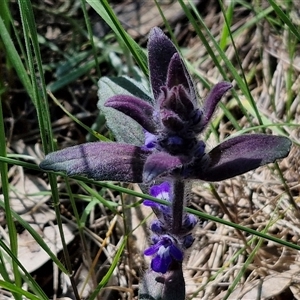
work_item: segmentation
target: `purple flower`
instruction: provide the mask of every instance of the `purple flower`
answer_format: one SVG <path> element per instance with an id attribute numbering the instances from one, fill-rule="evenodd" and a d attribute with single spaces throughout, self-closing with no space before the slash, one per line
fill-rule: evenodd
<path id="1" fill-rule="evenodd" d="M 150 195 L 159 199 L 170 201 L 171 199 L 171 188 L 170 183 L 166 181 L 167 182 L 164 182 L 159 185 L 155 185 L 150 188 Z M 145 199 L 143 202 L 144 205 L 159 209 L 159 210 L 166 211 L 168 206 L 160 204 L 150 200 Z"/>
<path id="2" fill-rule="evenodd" d="M 151 238 L 153 245 L 145 251 L 145 255 L 155 255 L 151 262 L 152 269 L 155 271 L 159 269 L 157 272 L 165 273 L 173 258 L 180 262 L 183 259 L 178 259 L 179 255 L 175 255 L 179 250 L 183 258 L 183 250 L 184 250 L 192 246 L 194 239 L 191 234 L 192 231 L 195 227 L 198 221 L 196 217 L 192 214 L 184 213 L 183 218 L 175 220 L 176 214 L 173 213 L 171 206 L 163 205 L 147 199 L 142 202 L 146 205 L 151 207 L 156 215 L 157 219 L 151 222 L 150 229 L 154 234 Z M 172 204 L 173 200 L 173 191 L 171 190 L 171 186 L 169 182 L 164 182 L 159 185 L 155 185 L 150 188 L 150 195 L 160 199 L 164 199 Z M 172 233 L 172 226 L 173 222 L 181 222 L 180 230 L 176 234 Z"/>
<path id="3" fill-rule="evenodd" d="M 143 202 L 143 204 L 152 208 L 158 220 L 153 221 L 150 228 L 156 234 L 160 233 L 160 234 L 168 232 L 171 230 L 170 226 L 172 225 L 173 217 L 172 208 L 171 210 L 171 205 L 173 201 L 173 193 L 171 189 L 171 186 L 169 182 L 166 181 L 158 185 L 155 185 L 150 188 L 150 195 L 159 199 L 162 199 L 170 202 L 170 206 L 165 205 L 146 199 Z M 178 234 L 179 234 L 178 238 L 180 239 L 180 237 L 187 234 L 193 230 L 196 225 L 198 221 L 196 217 L 191 214 L 185 213 L 183 217 L 182 223 L 181 230 Z"/>
<path id="4" fill-rule="evenodd" d="M 149 183 L 155 179 L 169 177 L 175 177 L 183 179 L 197 179 L 209 181 L 219 181 L 244 173 L 288 155 L 292 142 L 287 138 L 261 134 L 252 134 L 235 137 L 224 142 L 214 148 L 209 152 L 205 154 L 205 143 L 197 138 L 208 124 L 221 97 L 233 86 L 229 83 L 221 82 L 214 86 L 205 101 L 203 107 L 199 107 L 195 89 L 191 78 L 173 43 L 169 40 L 159 28 L 155 28 L 150 31 L 148 46 L 150 78 L 154 101 L 153 105 L 146 101 L 137 97 L 128 95 L 116 95 L 107 100 L 106 105 L 120 111 L 129 116 L 143 127 L 145 134 L 145 144 L 140 147 L 122 143 L 111 143 L 103 142 L 87 143 L 48 154 L 40 166 L 43 170 L 64 171 L 69 175 L 82 174 L 94 179 L 142 183 Z"/>
<path id="5" fill-rule="evenodd" d="M 183 252 L 179 248 L 176 243 L 175 239 L 168 235 L 164 235 L 159 237 L 155 244 L 150 247 L 144 251 L 144 254 L 148 256 L 154 256 L 151 262 L 151 268 L 156 272 L 166 273 L 168 271 L 169 267 L 173 260 L 178 262 L 182 262 L 183 258 Z"/>

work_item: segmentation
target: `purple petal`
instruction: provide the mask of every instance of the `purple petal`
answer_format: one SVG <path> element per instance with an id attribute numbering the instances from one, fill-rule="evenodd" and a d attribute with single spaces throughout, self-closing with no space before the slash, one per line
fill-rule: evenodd
<path id="1" fill-rule="evenodd" d="M 181 250 L 176 247 L 176 246 L 172 244 L 169 248 L 170 254 L 174 259 L 178 261 L 182 261 L 183 259 L 183 254 Z"/>
<path id="2" fill-rule="evenodd" d="M 210 120 L 214 112 L 217 105 L 221 99 L 224 94 L 230 89 L 232 88 L 232 84 L 227 82 L 220 82 L 213 87 L 209 94 L 204 103 L 203 110 L 204 114 L 203 114 L 201 123 L 202 129 L 206 127 Z"/>
<path id="3" fill-rule="evenodd" d="M 160 244 L 154 244 L 154 245 L 150 247 L 145 250 L 144 251 L 144 255 L 149 256 L 156 254 L 161 246 Z"/>
<path id="4" fill-rule="evenodd" d="M 160 175 L 165 175 L 165 174 L 170 172 L 176 168 L 181 167 L 184 163 L 188 162 L 186 158 L 182 158 L 178 156 L 173 156 L 165 152 L 158 152 L 151 154 L 147 159 L 144 168 L 143 175 L 143 179 L 145 183 L 147 183 L 151 181 Z"/>
<path id="5" fill-rule="evenodd" d="M 162 223 L 158 220 L 153 220 L 150 226 L 150 229 L 153 233 L 158 234 L 163 234 L 165 231 L 165 229 Z"/>
<path id="6" fill-rule="evenodd" d="M 189 235 L 188 235 L 183 238 L 183 242 L 182 243 L 185 249 L 187 249 L 191 247 L 195 239 L 190 233 Z"/>
<path id="7" fill-rule="evenodd" d="M 70 176 L 80 174 L 98 180 L 107 180 L 129 182 L 134 182 L 138 183 L 142 182 L 142 174 L 145 157 L 151 153 L 138 147 L 130 145 L 115 143 L 96 142 L 92 143 L 87 143 L 67 148 L 47 155 L 40 165 L 43 170 L 64 171 Z"/>
<path id="8" fill-rule="evenodd" d="M 199 179 L 207 181 L 221 181 L 244 173 L 266 164 L 274 162 L 277 159 L 283 158 L 287 156 L 290 150 L 292 143 L 288 138 L 261 134 L 254 134 L 250 135 L 243 135 L 228 140 L 222 143 L 209 152 L 204 158 L 194 165 L 190 171 L 192 173 L 188 177 L 192 179 Z"/>
<path id="9" fill-rule="evenodd" d="M 144 130 L 145 139 L 144 144 L 146 148 L 146 149 L 151 150 L 151 149 L 155 148 L 155 147 L 157 143 L 157 136 Z"/>
<path id="10" fill-rule="evenodd" d="M 160 87 L 166 85 L 168 69 L 172 57 L 177 51 L 174 45 L 163 32 L 160 28 L 154 27 L 150 32 L 149 36 L 148 45 L 148 55 L 150 74 L 150 79 L 153 92 L 154 98 L 157 99 L 160 93 Z"/>
<path id="11" fill-rule="evenodd" d="M 117 95 L 110 98 L 105 102 L 105 106 L 114 108 L 120 111 L 129 116 L 137 122 L 146 130 L 151 133 L 155 133 L 155 125 L 152 118 L 154 109 L 150 104 L 143 100 L 139 98 L 133 96 L 127 95 Z"/>
<path id="12" fill-rule="evenodd" d="M 159 209 L 161 205 L 161 204 L 154 202 L 155 201 L 145 199 L 144 201 L 143 199 L 143 205 L 148 206 L 150 207 Z"/>
<path id="13" fill-rule="evenodd" d="M 150 195 L 152 195 L 154 197 L 162 199 L 169 200 L 170 196 L 169 194 L 170 192 L 170 183 L 166 181 L 159 185 L 155 185 L 150 188 Z"/>
<path id="14" fill-rule="evenodd" d="M 167 255 L 160 256 L 158 255 L 153 258 L 151 262 L 151 268 L 156 272 L 160 272 L 164 274 L 165 273 L 168 271 L 168 267 L 169 267 L 172 261 L 172 259 L 169 254 L 165 254 Z"/>
<path id="15" fill-rule="evenodd" d="M 183 229 L 188 232 L 192 230 L 197 225 L 198 221 L 198 219 L 192 214 L 187 214 L 184 216 L 184 220 L 182 225 L 182 229 Z"/>
<path id="16" fill-rule="evenodd" d="M 150 188 L 150 195 L 157 198 L 167 200 L 167 201 L 170 200 L 170 183 L 168 182 L 163 182 L 163 183 L 159 185 L 155 185 Z M 149 206 L 153 208 L 156 208 L 161 210 L 165 205 L 162 205 L 151 200 L 144 199 L 143 203 L 145 206 Z"/>

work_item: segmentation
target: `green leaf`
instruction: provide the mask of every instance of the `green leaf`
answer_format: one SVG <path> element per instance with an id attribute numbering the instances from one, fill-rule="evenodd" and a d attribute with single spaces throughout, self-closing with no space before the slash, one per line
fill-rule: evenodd
<path id="1" fill-rule="evenodd" d="M 5 289 L 10 291 L 16 294 L 16 293 L 25 297 L 27 298 L 25 299 L 36 300 L 40 300 L 41 298 L 36 296 L 33 294 L 21 288 L 20 288 L 13 284 L 2 280 L 0 280 L 0 286 Z M 42 298 L 45 299 L 47 298 Z"/>
<path id="2" fill-rule="evenodd" d="M 105 102 L 111 97 L 115 95 L 132 95 L 143 99 L 148 102 L 152 104 L 152 100 L 144 87 L 138 82 L 134 80 L 127 77 L 120 77 L 112 78 L 104 77 L 99 80 L 98 84 L 99 88 L 98 95 L 99 99 L 98 103 L 98 107 L 105 116 L 107 121 L 107 124 L 113 133 L 117 141 L 120 142 L 131 144 L 138 146 L 144 145 L 144 134 L 141 127 L 138 123 L 128 116 L 112 108 L 104 106 Z"/>

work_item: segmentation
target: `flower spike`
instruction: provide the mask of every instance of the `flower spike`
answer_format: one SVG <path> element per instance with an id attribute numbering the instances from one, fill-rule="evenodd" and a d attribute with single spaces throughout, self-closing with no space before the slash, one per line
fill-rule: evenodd
<path id="1" fill-rule="evenodd" d="M 131 117 L 144 128 L 145 138 L 145 144 L 140 147 L 124 144 L 100 142 L 80 145 L 49 154 L 40 165 L 44 170 L 66 171 L 68 175 L 81 174 L 99 180 L 112 180 L 132 182 L 145 182 L 149 183 L 157 178 L 172 176 L 180 176 L 187 179 L 200 179 L 210 181 L 218 181 L 242 174 L 263 165 L 284 157 L 289 153 L 291 142 L 288 138 L 263 135 L 246 135 L 227 140 L 209 152 L 205 154 L 205 144 L 198 136 L 208 124 L 222 96 L 233 86 L 229 83 L 221 82 L 213 87 L 202 108 L 198 106 L 195 95 L 194 85 L 188 72 L 174 45 L 159 28 L 153 28 L 150 33 L 148 45 L 150 77 L 154 99 L 153 106 L 148 101 L 129 95 L 116 95 L 108 99 L 105 105 L 116 109 Z"/>
<path id="2" fill-rule="evenodd" d="M 150 33 L 148 45 L 150 77 L 154 99 L 153 106 L 148 101 L 129 95 L 116 95 L 108 99 L 105 105 L 116 109 L 131 117 L 144 128 L 145 136 L 145 146 L 138 147 L 131 145 L 101 142 L 89 144 L 85 144 L 48 154 L 40 166 L 45 170 L 66 171 L 68 175 L 81 174 L 99 180 L 112 180 L 132 182 L 145 182 L 149 183 L 157 178 L 171 176 L 180 176 L 187 179 L 200 179 L 210 181 L 218 181 L 242 174 L 263 165 L 284 157 L 289 153 L 291 142 L 288 138 L 263 135 L 246 135 L 227 140 L 209 152 L 205 154 L 205 143 L 198 138 L 198 134 L 202 132 L 209 122 L 222 96 L 232 87 L 231 83 L 221 82 L 214 86 L 206 99 L 202 108 L 198 106 L 195 95 L 194 85 L 188 72 L 174 45 L 159 28 L 153 28 Z"/>
<path id="3" fill-rule="evenodd" d="M 199 136 L 210 122 L 220 100 L 232 87 L 231 83 L 221 82 L 213 86 L 202 108 L 197 101 L 195 88 L 191 77 L 175 46 L 157 26 L 150 31 L 148 45 L 148 59 L 153 100 L 149 99 L 146 89 L 142 91 L 129 80 L 124 81 L 132 85 L 126 89 L 122 89 L 114 95 L 107 78 L 105 84 L 108 88 L 110 97 L 104 95 L 100 106 L 108 115 L 121 117 L 114 127 L 114 119 L 107 123 L 115 130 L 115 135 L 125 143 L 99 142 L 87 143 L 48 154 L 40 165 L 43 170 L 64 171 L 69 175 L 83 175 L 98 180 L 106 180 L 142 183 L 150 186 L 150 195 L 167 201 L 165 206 L 145 198 L 144 204 L 151 207 L 157 219 L 152 221 L 150 227 L 152 231 L 151 244 L 143 253 L 151 257 L 151 268 L 141 281 L 139 299 L 166 300 L 176 299 L 181 300 L 185 298 L 184 278 L 182 272 L 182 265 L 185 250 L 192 246 L 194 239 L 192 233 L 198 222 L 196 216 L 186 213 L 183 209 L 186 203 L 186 181 L 192 179 L 211 181 L 219 181 L 239 175 L 287 156 L 292 143 L 288 138 L 261 134 L 242 135 L 226 140 L 207 153 L 205 143 Z M 128 124 L 139 133 L 135 136 L 135 130 L 128 130 Z M 159 186 L 153 183 L 160 182 Z"/>

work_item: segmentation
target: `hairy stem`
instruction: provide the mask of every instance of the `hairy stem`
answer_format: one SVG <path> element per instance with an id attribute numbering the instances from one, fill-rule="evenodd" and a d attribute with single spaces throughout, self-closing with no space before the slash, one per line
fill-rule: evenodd
<path id="1" fill-rule="evenodd" d="M 172 229 L 172 234 L 178 234 L 180 231 L 182 226 L 183 210 L 185 186 L 184 181 L 179 179 L 175 179 L 173 182 L 173 190 L 172 211 L 173 220 Z"/>

